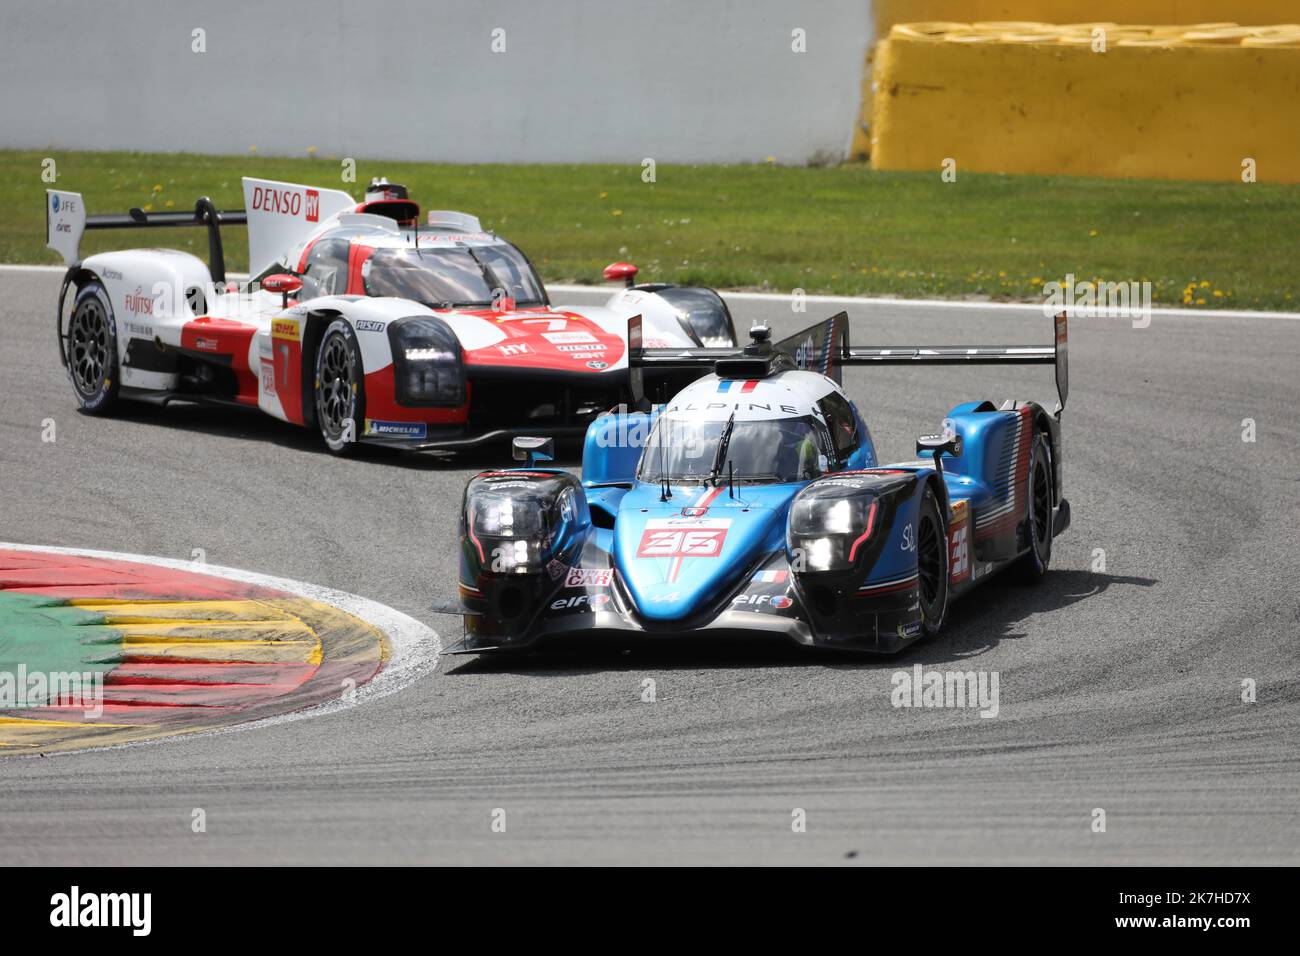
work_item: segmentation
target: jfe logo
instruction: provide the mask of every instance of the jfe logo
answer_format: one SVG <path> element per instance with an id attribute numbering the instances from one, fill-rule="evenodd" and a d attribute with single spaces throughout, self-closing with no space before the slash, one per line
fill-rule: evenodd
<path id="1" fill-rule="evenodd" d="M 81 893 L 78 886 L 73 885 L 69 893 L 56 893 L 51 898 L 50 924 L 55 927 L 131 927 L 134 936 L 148 936 L 151 931 L 151 893 Z"/>

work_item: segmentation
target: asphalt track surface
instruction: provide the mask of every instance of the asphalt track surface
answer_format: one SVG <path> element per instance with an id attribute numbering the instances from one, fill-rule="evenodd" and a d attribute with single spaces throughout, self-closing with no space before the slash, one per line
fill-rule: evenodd
<path id="1" fill-rule="evenodd" d="M 1056 544 L 1052 574 L 1036 589 L 995 581 L 953 610 L 945 635 L 896 659 L 829 658 L 763 645 L 698 646 L 501 661 L 444 656 L 433 673 L 396 694 L 318 717 L 220 735 L 0 764 L 0 840 L 7 863 L 1016 863 L 1300 863 L 1300 552 L 1300 447 L 1295 432 L 1300 321 L 1159 317 L 1145 330 L 1116 319 L 1072 322 L 1072 394 L 1065 415 L 1065 487 L 1075 524 Z M 112 421 L 80 416 L 56 353 L 51 315 L 58 275 L 0 271 L 0 540 L 184 557 L 203 547 L 209 561 L 328 586 L 379 600 L 431 624 L 451 643 L 460 623 L 428 608 L 454 596 L 457 504 L 466 478 L 505 455 L 330 458 L 307 433 L 256 415 L 187 407 L 136 409 Z M 886 461 L 913 457 L 913 442 L 961 399 L 1054 398 L 1049 368 L 853 369 L 846 378 Z M 870 307 L 851 309 L 857 343 L 1049 343 L 1049 322 L 1022 310 Z M 971 710 L 893 708 L 891 674 L 914 666 L 998 672 L 1001 710 L 990 720 Z M 738 323 L 768 318 L 779 336 L 821 317 L 773 303 L 737 303 Z M 206 810 L 207 833 L 191 833 L 191 812 Z M 656 681 L 657 703 L 641 702 L 643 679 Z M 807 832 L 791 832 L 794 808 L 807 812 Z M 1257 703 L 1241 702 L 1245 678 L 1257 682 Z M 1106 810 L 1106 833 L 1092 832 L 1093 808 Z M 506 833 L 491 831 L 493 809 L 505 809 Z M 45 418 L 56 420 L 57 441 L 41 443 Z M 1245 418 L 1256 421 L 1256 441 L 1242 441 Z"/>

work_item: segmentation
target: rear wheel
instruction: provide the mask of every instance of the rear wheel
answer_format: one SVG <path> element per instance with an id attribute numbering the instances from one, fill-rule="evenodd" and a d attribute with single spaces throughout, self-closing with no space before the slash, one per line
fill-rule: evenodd
<path id="1" fill-rule="evenodd" d="M 939 632 L 945 619 L 948 600 L 948 552 L 942 519 L 937 498 L 932 488 L 927 487 L 923 493 L 920 505 L 917 530 L 917 561 L 923 632 L 927 636 L 934 636 Z"/>
<path id="2" fill-rule="evenodd" d="M 1029 550 L 1020 561 L 1019 569 L 1022 579 L 1029 583 L 1038 583 L 1046 573 L 1051 557 L 1053 536 L 1052 532 L 1053 512 L 1053 481 L 1049 446 L 1046 437 L 1040 434 L 1035 439 L 1032 449 L 1028 483 L 1028 526 Z"/>
<path id="3" fill-rule="evenodd" d="M 326 329 L 318 348 L 315 366 L 314 392 L 318 427 L 323 441 L 333 454 L 346 455 L 354 452 L 364 421 L 364 374 L 357 340 L 351 327 L 344 319 L 336 319 Z"/>
<path id="4" fill-rule="evenodd" d="M 69 374 L 81 409 L 89 414 L 101 415 L 108 414 L 116 404 L 120 385 L 115 325 L 107 293 L 99 282 L 89 282 L 78 291 L 68 326 L 66 349 Z"/>

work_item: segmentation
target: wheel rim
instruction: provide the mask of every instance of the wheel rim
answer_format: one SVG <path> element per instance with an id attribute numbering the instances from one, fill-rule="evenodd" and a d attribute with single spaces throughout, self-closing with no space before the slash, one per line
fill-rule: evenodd
<path id="1" fill-rule="evenodd" d="M 335 334 L 326 343 L 323 350 L 319 376 L 318 411 L 326 434 L 333 438 L 341 436 L 345 428 L 345 423 L 352 417 L 354 390 L 352 363 L 346 342 L 342 336 Z"/>
<path id="2" fill-rule="evenodd" d="M 109 339 L 107 317 L 104 307 L 97 299 L 91 298 L 81 303 L 74 312 L 69 328 L 69 361 L 74 383 L 80 393 L 93 396 L 102 387 L 108 366 L 109 350 Z"/>
<path id="3" fill-rule="evenodd" d="M 1034 475 L 1033 498 L 1034 531 L 1036 541 L 1040 544 L 1046 540 L 1051 512 L 1051 505 L 1050 484 L 1046 469 L 1040 460 L 1036 465 Z"/>
<path id="4" fill-rule="evenodd" d="M 939 597 L 943 571 L 942 554 L 940 550 L 940 538 L 934 522 L 928 516 L 921 521 L 918 536 L 918 569 L 922 602 L 928 608 L 933 608 Z"/>

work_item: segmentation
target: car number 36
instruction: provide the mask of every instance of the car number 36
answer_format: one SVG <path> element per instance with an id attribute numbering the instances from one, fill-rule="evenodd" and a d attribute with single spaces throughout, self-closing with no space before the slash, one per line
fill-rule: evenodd
<path id="1" fill-rule="evenodd" d="M 638 557 L 653 558 L 696 557 L 706 558 L 719 556 L 727 534 L 726 530 L 648 530 L 643 534 L 637 554 Z"/>

